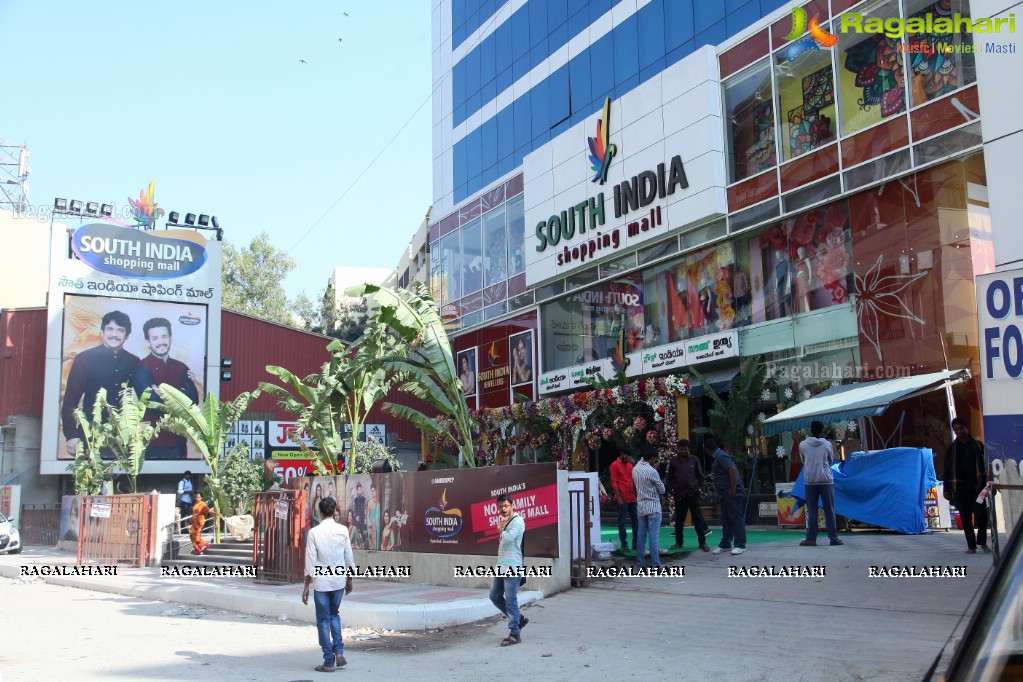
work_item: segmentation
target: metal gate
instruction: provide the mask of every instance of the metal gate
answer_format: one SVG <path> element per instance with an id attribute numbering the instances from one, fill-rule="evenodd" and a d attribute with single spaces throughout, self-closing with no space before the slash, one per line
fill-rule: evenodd
<path id="1" fill-rule="evenodd" d="M 113 565 L 122 562 L 130 563 L 132 567 L 148 567 L 151 558 L 155 519 L 154 514 L 156 496 L 141 494 L 126 494 L 113 496 L 85 496 L 80 499 L 81 508 L 79 517 L 77 565 L 97 563 Z"/>
<path id="2" fill-rule="evenodd" d="M 21 506 L 21 514 L 17 521 L 23 545 L 55 546 L 59 539 L 61 505 L 27 504 Z"/>
<path id="3" fill-rule="evenodd" d="M 581 586 L 587 582 L 592 559 L 592 549 L 590 541 L 590 532 L 593 525 L 591 521 L 592 506 L 590 483 L 588 478 L 570 478 L 569 495 L 569 521 L 571 541 L 571 580 L 573 586 Z"/>
<path id="4" fill-rule="evenodd" d="M 304 576 L 305 546 L 304 540 L 308 529 L 308 516 L 306 512 L 306 494 L 304 490 L 278 490 L 255 494 L 253 562 L 257 569 L 256 582 L 281 583 L 302 582 Z"/>

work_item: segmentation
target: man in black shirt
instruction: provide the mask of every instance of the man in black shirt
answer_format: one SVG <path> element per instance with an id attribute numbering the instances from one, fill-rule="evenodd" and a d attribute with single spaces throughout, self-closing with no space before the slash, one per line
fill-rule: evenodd
<path id="1" fill-rule="evenodd" d="M 139 358 L 123 348 L 131 332 L 131 322 L 129 316 L 119 311 L 112 311 L 103 316 L 100 327 L 102 334 L 102 345 L 81 352 L 74 359 L 66 384 L 61 409 L 62 426 L 68 456 L 73 457 L 83 434 L 74 418 L 74 411 L 81 401 L 86 418 L 91 420 L 97 393 L 101 387 L 107 389 L 107 400 L 111 406 L 120 407 L 120 393 L 122 384 L 132 379 L 133 374 L 139 363 Z"/>
<path id="2" fill-rule="evenodd" d="M 958 417 L 951 421 L 955 439 L 946 451 L 944 471 L 944 496 L 956 506 L 959 512 L 968 547 L 967 553 L 971 554 L 976 553 L 978 544 L 983 551 L 987 553 L 991 551 L 987 544 L 987 513 L 986 504 L 977 504 L 977 497 L 987 484 L 987 465 L 983 443 L 973 438 L 965 421 Z"/>

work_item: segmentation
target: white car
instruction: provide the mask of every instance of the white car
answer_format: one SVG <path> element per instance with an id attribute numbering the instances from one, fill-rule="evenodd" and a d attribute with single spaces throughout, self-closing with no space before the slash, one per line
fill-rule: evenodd
<path id="1" fill-rule="evenodd" d="M 16 554 L 22 552 L 22 546 L 18 529 L 14 525 L 13 521 L 0 513 L 0 553 L 8 552 Z"/>

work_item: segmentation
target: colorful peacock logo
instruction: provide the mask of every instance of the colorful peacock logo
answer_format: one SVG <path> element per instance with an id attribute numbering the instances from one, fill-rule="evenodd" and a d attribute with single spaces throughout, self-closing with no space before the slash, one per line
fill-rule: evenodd
<path id="1" fill-rule="evenodd" d="M 792 30 L 784 39 L 788 41 L 794 41 L 785 51 L 788 62 L 794 62 L 804 53 L 810 51 L 820 51 L 820 48 L 832 48 L 838 41 L 838 36 L 831 33 L 819 25 L 819 14 L 815 14 L 808 22 L 806 10 L 801 7 L 793 7 L 792 12 Z M 800 38 L 808 29 L 810 34 L 804 38 Z"/>
<path id="2" fill-rule="evenodd" d="M 459 532 L 463 524 L 461 510 L 456 508 L 447 509 L 446 487 L 442 493 L 437 505 L 426 510 L 424 517 L 425 529 L 432 535 L 439 538 L 451 538 Z"/>
<path id="3" fill-rule="evenodd" d="M 128 201 L 131 207 L 132 218 L 137 222 L 136 227 L 140 229 L 154 229 L 156 221 L 160 219 L 165 213 L 164 209 L 159 209 L 154 199 L 155 181 L 151 181 L 147 190 L 142 190 L 137 201 L 129 197 Z"/>
<path id="4" fill-rule="evenodd" d="M 623 326 L 610 358 L 613 370 L 616 374 L 620 372 L 624 372 L 630 364 L 630 360 L 627 356 L 626 333 L 624 326 Z"/>
<path id="5" fill-rule="evenodd" d="M 590 152 L 589 157 L 591 164 L 591 169 L 596 172 L 591 181 L 600 184 L 605 184 L 610 164 L 617 151 L 616 146 L 610 143 L 609 136 L 610 110 L 610 98 L 606 98 L 602 118 L 597 120 L 596 136 L 588 138 L 588 143 Z"/>
<path id="6" fill-rule="evenodd" d="M 487 355 L 489 366 L 494 366 L 499 359 L 499 356 L 496 345 L 496 340 L 491 345 Z"/>

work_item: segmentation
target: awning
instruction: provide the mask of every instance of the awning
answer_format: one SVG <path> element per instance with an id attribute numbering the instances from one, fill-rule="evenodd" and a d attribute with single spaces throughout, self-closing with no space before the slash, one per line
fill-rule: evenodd
<path id="1" fill-rule="evenodd" d="M 970 379 L 970 374 L 967 369 L 951 371 L 943 371 L 909 377 L 835 386 L 766 420 L 763 425 L 764 436 L 789 431 L 807 429 L 814 420 L 830 423 L 882 415 L 892 403 L 944 388 L 946 381 L 957 383 Z"/>
<path id="2" fill-rule="evenodd" d="M 709 372 L 701 372 L 707 381 L 714 390 L 720 393 L 730 390 L 732 381 L 739 371 L 738 366 L 725 369 L 721 369 Z M 691 373 L 689 379 L 690 386 L 689 397 L 700 397 L 704 395 L 704 388 L 702 383 Z"/>

